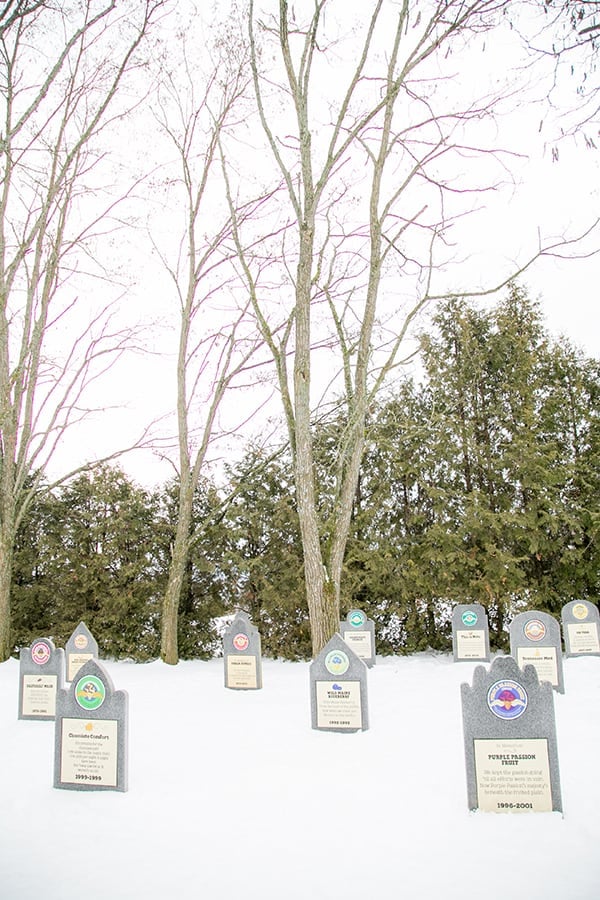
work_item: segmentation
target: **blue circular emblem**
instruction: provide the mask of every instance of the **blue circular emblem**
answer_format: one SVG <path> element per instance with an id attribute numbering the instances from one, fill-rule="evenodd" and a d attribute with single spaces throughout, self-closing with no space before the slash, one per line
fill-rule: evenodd
<path id="1" fill-rule="evenodd" d="M 349 659 L 346 653 L 340 650 L 335 650 L 328 653 L 325 659 L 325 665 L 330 674 L 335 675 L 343 675 L 348 669 L 350 665 Z"/>
<path id="2" fill-rule="evenodd" d="M 528 701 L 527 694 L 524 688 L 518 682 L 511 680 L 503 680 L 495 683 L 491 686 L 488 692 L 487 699 L 488 706 L 492 713 L 499 718 L 504 719 L 516 719 L 524 713 L 527 707 Z"/>
<path id="3" fill-rule="evenodd" d="M 477 623 L 478 617 L 475 611 L 471 610 L 466 610 L 468 611 L 463 612 L 461 617 L 464 626 L 471 627 Z"/>

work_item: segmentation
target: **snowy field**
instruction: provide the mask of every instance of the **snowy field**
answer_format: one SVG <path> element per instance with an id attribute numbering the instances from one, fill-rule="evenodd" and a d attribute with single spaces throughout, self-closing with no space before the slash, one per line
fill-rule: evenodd
<path id="1" fill-rule="evenodd" d="M 250 693 L 223 688 L 223 661 L 139 664 L 103 662 L 117 689 L 127 689 L 130 703 L 129 792 L 71 792 L 52 788 L 54 723 L 17 720 L 19 664 L 14 659 L 0 665 L 0 899 L 10 900 L 223 900 L 235 897 L 250 900 L 389 900 L 432 898 L 450 900 L 597 900 L 600 896 L 600 780 L 597 773 L 600 744 L 600 658 L 565 659 L 565 695 L 554 694 L 564 813 L 494 814 L 468 811 L 459 684 L 472 681 L 473 663 L 454 663 L 449 655 L 420 654 L 412 657 L 380 657 L 368 676 L 370 730 L 353 734 L 324 733 L 310 729 L 309 664 L 263 660 L 264 689 Z"/>

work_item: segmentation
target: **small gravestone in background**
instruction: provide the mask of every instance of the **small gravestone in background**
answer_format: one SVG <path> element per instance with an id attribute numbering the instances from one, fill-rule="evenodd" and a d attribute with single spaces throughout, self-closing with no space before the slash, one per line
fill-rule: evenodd
<path id="1" fill-rule="evenodd" d="M 74 680 L 80 668 L 89 660 L 98 658 L 98 644 L 84 623 L 80 622 L 67 642 L 65 650 L 66 660 L 66 681 L 70 683 Z"/>
<path id="2" fill-rule="evenodd" d="M 597 607 L 593 604 L 586 601 L 572 601 L 563 606 L 561 614 L 566 657 L 600 655 L 600 639 L 599 632 L 600 618 Z"/>
<path id="3" fill-rule="evenodd" d="M 461 686 L 468 798 L 468 808 L 491 812 L 539 812 L 562 811 L 562 806 L 552 686 L 547 682 L 539 682 L 535 667 L 528 665 L 522 671 L 512 657 L 497 657 L 488 672 L 482 665 L 475 669 L 472 687 L 467 684 Z"/>
<path id="4" fill-rule="evenodd" d="M 339 634 L 335 634 L 312 663 L 310 667 L 310 684 L 312 729 L 341 732 L 352 732 L 368 729 L 367 667 L 345 642 Z"/>
<path id="5" fill-rule="evenodd" d="M 245 690 L 262 688 L 261 642 L 259 633 L 257 628 L 251 624 L 249 617 L 245 612 L 238 612 L 223 637 L 224 675 L 226 688 Z"/>
<path id="6" fill-rule="evenodd" d="M 452 614 L 452 634 L 454 661 L 490 661 L 489 628 L 486 611 L 481 604 L 474 603 L 472 604 L 459 604 L 454 607 Z"/>
<path id="7" fill-rule="evenodd" d="M 368 667 L 372 667 L 376 663 L 375 646 L 375 624 L 360 610 L 356 609 L 349 612 L 345 621 L 340 622 L 340 633 L 345 642 Z"/>
<path id="8" fill-rule="evenodd" d="M 539 680 L 550 682 L 555 690 L 564 694 L 564 684 L 562 658 L 562 647 L 560 629 L 558 621 L 548 614 L 538 611 L 528 611 L 516 615 L 510 625 L 510 646 L 511 654 L 521 668 L 528 664 L 533 665 L 537 672 Z"/>
<path id="9" fill-rule="evenodd" d="M 47 638 L 34 639 L 29 648 L 23 648 L 20 652 L 19 719 L 44 720 L 55 719 L 57 693 L 64 685 L 64 651 L 56 648 L 51 640 Z"/>
<path id="10" fill-rule="evenodd" d="M 75 790 L 104 790 L 127 791 L 128 718 L 128 696 L 126 691 L 116 691 L 108 674 L 97 660 L 90 660 L 83 665 L 69 688 L 58 691 L 55 732 L 54 787 Z"/>

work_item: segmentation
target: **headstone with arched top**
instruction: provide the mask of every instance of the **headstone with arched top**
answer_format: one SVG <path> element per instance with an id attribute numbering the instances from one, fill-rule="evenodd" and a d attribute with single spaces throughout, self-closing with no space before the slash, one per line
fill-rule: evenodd
<path id="1" fill-rule="evenodd" d="M 579 601 L 572 601 L 564 605 L 561 615 L 566 657 L 591 656 L 600 656 L 600 617 L 597 607 L 588 601 L 581 600 Z"/>
<path id="2" fill-rule="evenodd" d="M 454 661 L 490 661 L 489 628 L 487 615 L 483 606 L 477 602 L 470 604 L 457 604 L 454 608 L 452 614 L 452 636 Z"/>
<path id="3" fill-rule="evenodd" d="M 534 666 L 541 681 L 548 681 L 557 692 L 564 693 L 564 683 L 562 659 L 562 644 L 559 623 L 553 616 L 537 610 L 518 613 L 510 623 L 510 646 L 511 654 L 521 668 L 529 664 Z"/>
<path id="4" fill-rule="evenodd" d="M 55 731 L 54 787 L 73 790 L 94 791 L 126 791 L 128 778 L 128 695 L 126 691 L 115 691 L 110 677 L 102 665 L 96 660 L 89 660 L 80 669 L 70 687 L 58 692 Z"/>
<path id="5" fill-rule="evenodd" d="M 347 615 L 346 621 L 340 622 L 340 632 L 343 639 L 354 652 L 369 668 L 375 665 L 376 659 L 375 634 L 375 623 L 369 619 L 363 611 L 358 609 L 352 609 Z"/>
<path id="6" fill-rule="evenodd" d="M 18 718 L 28 720 L 53 720 L 55 716 L 57 693 L 64 685 L 64 650 L 56 648 L 50 638 L 36 638 L 28 648 L 21 648 L 20 655 L 19 705 Z"/>
<path id="7" fill-rule="evenodd" d="M 223 639 L 224 673 L 225 687 L 230 689 L 249 690 L 262 688 L 262 670 L 261 643 L 259 631 L 250 621 L 248 614 L 238 611 L 231 624 L 224 634 Z"/>

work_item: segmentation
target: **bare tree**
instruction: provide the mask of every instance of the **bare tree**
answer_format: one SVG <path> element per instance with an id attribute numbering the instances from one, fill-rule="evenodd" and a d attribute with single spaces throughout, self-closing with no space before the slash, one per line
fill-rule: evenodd
<path id="1" fill-rule="evenodd" d="M 115 323 L 110 302 L 95 308 L 86 294 L 78 295 L 87 276 L 102 277 L 102 266 L 96 255 L 102 223 L 117 203 L 113 196 L 103 207 L 93 189 L 98 187 L 97 168 L 103 156 L 99 140 L 127 109 L 117 103 L 122 82 L 141 63 L 141 46 L 164 3 L 160 0 L 118 5 L 116 1 L 71 3 L 61 0 L 56 3 L 6 2 L 0 10 L 1 185 L 0 196 L 0 660 L 10 654 L 10 591 L 14 538 L 47 463 L 52 459 L 67 429 L 85 416 L 84 391 L 128 345 L 127 334 Z"/>
<path id="2" fill-rule="evenodd" d="M 177 474 L 178 511 L 161 620 L 161 658 L 170 665 L 178 662 L 178 612 L 191 549 L 197 537 L 192 522 L 194 496 L 203 472 L 222 450 L 224 439 L 253 415 L 254 402 L 246 390 L 237 402 L 237 411 L 222 420 L 224 401 L 237 389 L 248 389 L 262 341 L 249 312 L 249 300 L 240 287 L 233 264 L 237 254 L 231 242 L 232 218 L 224 199 L 224 186 L 221 178 L 220 149 L 228 134 L 238 127 L 249 85 L 247 42 L 240 41 L 234 25 L 228 29 L 213 24 L 212 46 L 206 47 L 200 65 L 196 59 L 196 44 L 189 35 L 181 34 L 182 64 L 164 72 L 158 114 L 159 123 L 175 155 L 177 174 L 167 176 L 170 201 L 176 207 L 168 230 L 177 232 L 177 246 L 171 254 L 158 239 L 153 244 L 168 274 L 178 308 L 178 346 L 176 358 Z M 236 204 L 235 215 L 242 221 L 257 214 L 263 199 Z M 195 52 L 188 53 L 188 42 Z"/>
<path id="3" fill-rule="evenodd" d="M 499 96 L 491 93 L 478 98 L 471 74 L 464 77 L 453 53 L 465 51 L 472 36 L 490 29 L 509 4 L 496 0 L 433 0 L 427 3 L 373 1 L 354 15 L 344 4 L 321 0 L 310 3 L 278 1 L 278 13 L 267 14 L 250 0 L 249 27 L 257 114 L 278 175 L 286 185 L 286 213 L 279 207 L 277 215 L 288 220 L 290 230 L 278 250 L 284 272 L 275 288 L 267 283 L 256 260 L 242 248 L 241 223 L 235 229 L 239 259 L 260 328 L 275 361 L 289 437 L 294 456 L 296 499 L 300 520 L 313 648 L 316 654 L 339 626 L 341 573 L 363 453 L 366 416 L 373 397 L 401 361 L 402 347 L 411 325 L 433 298 L 450 292 L 445 266 L 451 258 L 452 227 L 457 218 L 479 205 L 482 192 L 494 186 L 493 162 L 502 158 L 489 142 L 474 143 L 474 131 L 491 118 Z M 344 406 L 346 423 L 335 448 L 335 470 L 330 474 L 335 500 L 327 507 L 316 482 L 313 426 L 318 409 L 324 415 L 323 396 Z M 531 259 L 546 251 L 540 246 L 531 252 Z"/>

